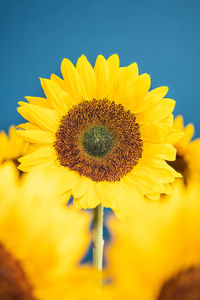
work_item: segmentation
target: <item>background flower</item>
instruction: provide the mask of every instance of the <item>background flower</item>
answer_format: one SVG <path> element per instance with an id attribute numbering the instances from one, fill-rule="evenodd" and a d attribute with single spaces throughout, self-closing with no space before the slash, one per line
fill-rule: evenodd
<path id="1" fill-rule="evenodd" d="M 23 300 L 32 299 L 45 300 L 56 299 L 58 295 L 62 292 L 62 299 L 83 299 L 82 295 L 88 292 L 88 285 L 92 286 L 93 279 L 95 279 L 95 272 L 88 267 L 78 267 L 78 264 L 83 257 L 87 249 L 90 238 L 88 228 L 90 219 L 87 213 L 82 213 L 66 207 L 59 204 L 54 200 L 58 198 L 58 183 L 55 177 L 45 177 L 38 174 L 32 174 L 24 177 L 19 181 L 16 171 L 12 164 L 4 164 L 0 169 L 0 281 L 0 299 L 18 299 Z M 77 290 L 77 280 L 83 283 L 81 291 Z M 88 282 L 88 278 L 92 279 Z"/>
<path id="2" fill-rule="evenodd" d="M 193 140 L 194 141 L 191 140 L 194 134 L 194 127 L 191 123 L 184 127 L 183 121 L 183 117 L 182 116 L 178 116 L 174 121 L 174 128 L 178 130 L 184 130 L 184 135 L 175 146 L 177 150 L 177 153 L 176 160 L 172 162 L 169 162 L 170 165 L 175 168 L 176 171 L 181 173 L 182 174 L 185 185 L 187 185 L 189 181 L 196 180 L 198 183 L 200 179 L 200 138 Z"/>
<path id="3" fill-rule="evenodd" d="M 109 221 L 109 227 L 114 233 L 113 242 L 107 252 L 109 264 L 109 274 L 113 281 L 112 291 L 113 293 L 113 299 L 121 299 L 122 296 L 127 299 L 134 300 L 175 300 L 180 299 L 184 300 L 195 299 L 199 299 L 200 295 L 199 283 L 200 273 L 200 239 L 198 230 L 199 226 L 199 221 L 200 205 L 199 198 L 200 192 L 198 184 L 194 182 L 190 182 L 187 189 L 178 181 L 174 190 L 170 200 L 162 203 L 146 203 L 146 207 L 142 206 L 138 207 L 138 212 L 133 219 L 123 224 L 118 222 L 114 218 Z"/>
<path id="4" fill-rule="evenodd" d="M 0 134 L 0 162 L 1 164 L 8 161 L 12 161 L 18 166 L 19 164 L 17 160 L 23 155 L 27 152 L 28 147 L 28 143 L 23 141 L 17 134 L 15 126 L 11 126 L 10 125 L 8 137 L 4 131 L 1 131 Z"/>

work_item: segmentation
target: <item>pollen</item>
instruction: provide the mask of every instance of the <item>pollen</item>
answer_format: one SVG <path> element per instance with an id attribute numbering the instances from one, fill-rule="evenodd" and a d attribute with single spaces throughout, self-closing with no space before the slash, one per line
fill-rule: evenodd
<path id="1" fill-rule="evenodd" d="M 118 181 L 133 169 L 138 164 L 139 160 L 142 156 L 143 144 L 140 133 L 140 129 L 134 114 L 124 108 L 123 104 L 118 104 L 107 99 L 94 99 L 90 101 L 85 100 L 71 108 L 68 113 L 62 117 L 59 128 L 56 134 L 56 140 L 54 146 L 57 153 L 58 160 L 61 165 L 67 167 L 71 170 L 90 178 L 94 181 Z"/>

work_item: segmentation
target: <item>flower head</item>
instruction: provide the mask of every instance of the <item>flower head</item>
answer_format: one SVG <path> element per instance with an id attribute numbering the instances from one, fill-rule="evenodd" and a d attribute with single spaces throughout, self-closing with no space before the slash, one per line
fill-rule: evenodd
<path id="1" fill-rule="evenodd" d="M 89 275 L 92 279 L 92 271 L 86 267 L 78 267 L 78 263 L 82 258 L 88 247 L 89 239 L 89 234 L 88 227 L 90 219 L 88 214 L 84 213 L 62 206 L 54 200 L 58 198 L 58 184 L 56 177 L 44 176 L 37 174 L 31 174 L 24 177 L 19 181 L 16 176 L 15 169 L 12 164 L 4 164 L 0 169 L 0 299 L 41 300 L 56 300 L 62 294 L 62 299 L 67 299 L 80 300 L 86 291 L 88 286 L 86 282 Z M 82 291 L 76 291 L 77 281 L 82 284 Z"/>
<path id="2" fill-rule="evenodd" d="M 184 127 L 183 120 L 182 116 L 178 116 L 174 121 L 174 128 L 178 130 L 184 130 L 184 135 L 175 146 L 177 150 L 177 154 L 176 159 L 175 161 L 170 162 L 170 164 L 176 171 L 180 172 L 183 176 L 184 183 L 186 184 L 191 180 L 199 180 L 200 178 L 200 138 L 197 139 L 193 141 L 190 140 L 192 139 L 194 132 L 194 128 L 193 124 L 188 124 L 188 125 Z"/>
<path id="3" fill-rule="evenodd" d="M 168 91 L 168 87 L 161 87 L 149 92 L 150 84 L 150 76 L 146 74 L 138 75 L 138 70 L 136 62 L 125 68 L 119 68 L 119 59 L 117 55 L 113 55 L 106 60 L 103 56 L 99 55 L 93 68 L 84 55 L 79 58 L 75 67 L 68 59 L 64 59 L 61 65 L 62 79 L 53 74 L 50 80 L 41 78 L 41 83 L 47 98 L 27 97 L 28 103 L 20 102 L 19 113 L 30 122 L 20 125 L 23 130 L 19 131 L 19 135 L 33 145 L 33 152 L 19 159 L 21 164 L 19 168 L 24 171 L 29 171 L 38 168 L 59 173 L 64 180 L 63 192 L 74 196 L 74 205 L 78 208 L 93 208 L 101 203 L 106 207 L 112 208 L 119 217 L 123 218 L 128 215 L 134 201 L 140 201 L 144 195 L 152 199 L 158 199 L 161 193 L 168 193 L 168 186 L 179 174 L 165 162 L 175 159 L 176 151 L 173 145 L 180 137 L 182 133 L 174 129 L 172 112 L 176 101 L 164 97 Z M 173 141 L 168 142 L 168 135 L 173 136 Z"/>
<path id="4" fill-rule="evenodd" d="M 200 201 L 199 203 L 200 189 L 196 183 L 190 182 L 186 190 L 179 181 L 174 188 L 174 192 L 170 200 L 161 204 L 157 202 L 153 205 L 141 206 L 138 211 L 138 217 L 121 224 L 116 218 L 109 221 L 109 226 L 112 230 L 114 234 L 113 242 L 110 248 L 107 252 L 108 257 L 110 276 L 114 279 L 111 288 L 113 295 L 110 299 L 116 299 L 145 300 L 195 300 L 200 299 L 200 244 L 199 227 Z M 141 212 L 141 208 L 143 217 L 141 219 Z"/>
<path id="5" fill-rule="evenodd" d="M 26 153 L 28 147 L 28 143 L 24 141 L 18 135 L 15 126 L 10 126 L 9 133 L 8 137 L 4 131 L 1 131 L 0 134 L 0 162 L 1 164 L 7 161 L 12 161 L 16 164 L 18 165 L 17 159 Z"/>

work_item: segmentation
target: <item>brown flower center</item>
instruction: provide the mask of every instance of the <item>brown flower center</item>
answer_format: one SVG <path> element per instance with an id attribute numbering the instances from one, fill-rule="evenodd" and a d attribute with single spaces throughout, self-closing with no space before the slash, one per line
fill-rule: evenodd
<path id="1" fill-rule="evenodd" d="M 135 117 L 131 112 L 124 109 L 123 105 L 112 102 L 107 99 L 99 100 L 94 99 L 91 101 L 84 101 L 70 109 L 67 115 L 63 116 L 58 130 L 56 134 L 56 141 L 54 145 L 57 153 L 58 159 L 61 165 L 69 168 L 70 170 L 75 171 L 90 178 L 94 181 L 117 181 L 131 171 L 138 162 L 142 155 L 143 142 L 141 141 L 140 129 Z"/>
<path id="2" fill-rule="evenodd" d="M 200 267 L 192 267 L 188 269 L 188 270 L 180 272 L 177 276 L 171 279 L 164 284 L 160 293 L 158 300 L 199 300 L 200 298 Z"/>
<path id="3" fill-rule="evenodd" d="M 189 175 L 189 172 L 188 163 L 187 163 L 182 155 L 177 154 L 176 159 L 177 160 L 168 162 L 169 165 L 173 167 L 176 171 L 182 174 L 183 178 L 185 184 L 187 184 L 188 179 Z"/>
<path id="4" fill-rule="evenodd" d="M 23 269 L 20 264 L 20 262 L 15 259 L 3 246 L 4 245 L 0 244 L 0 300 L 34 300 L 33 296 L 32 295 L 32 289 L 24 273 Z"/>
<path id="5" fill-rule="evenodd" d="M 105 156 L 112 148 L 112 146 L 114 142 L 114 137 L 110 131 L 106 128 L 99 125 L 95 125 L 84 132 L 82 139 L 82 144 L 84 149 L 87 154 L 92 156 L 94 157 L 98 157 L 100 158 Z"/>

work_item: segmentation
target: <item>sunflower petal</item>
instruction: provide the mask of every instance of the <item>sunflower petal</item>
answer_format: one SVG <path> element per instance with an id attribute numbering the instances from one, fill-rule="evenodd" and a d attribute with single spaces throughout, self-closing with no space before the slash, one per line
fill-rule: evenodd
<path id="1" fill-rule="evenodd" d="M 91 101 L 94 97 L 96 88 L 96 78 L 94 70 L 91 65 L 88 61 L 85 55 L 82 55 L 78 60 L 76 66 L 77 71 L 78 69 L 79 74 L 83 81 L 86 93 L 85 97 L 88 101 L 90 99 Z"/>
<path id="2" fill-rule="evenodd" d="M 41 144 L 53 144 L 55 141 L 55 135 L 52 133 L 47 131 L 37 130 L 18 130 L 17 132 L 20 137 L 21 137 L 28 142 L 32 143 Z"/>
<path id="3" fill-rule="evenodd" d="M 37 105 L 43 107 L 49 108 L 49 104 L 45 98 L 39 97 L 34 97 L 26 96 L 25 99 L 31 104 Z"/>
<path id="4" fill-rule="evenodd" d="M 166 138 L 167 138 L 170 131 L 170 128 L 162 124 L 158 123 L 149 123 L 149 124 L 142 126 L 140 126 L 141 136 L 141 137 L 144 142 L 156 143 L 161 143 L 165 142 Z"/>
<path id="5" fill-rule="evenodd" d="M 156 157 L 160 159 L 162 159 L 166 160 L 171 161 L 175 160 L 176 156 L 176 151 L 175 147 L 174 147 L 170 144 L 159 144 L 145 143 L 144 146 L 145 151 L 149 156 Z"/>
<path id="6" fill-rule="evenodd" d="M 155 122 L 156 120 L 157 122 L 167 117 L 173 112 L 175 105 L 175 100 L 165 98 L 153 107 L 151 107 L 140 114 L 138 114 L 138 121 L 141 123 Z"/>
<path id="7" fill-rule="evenodd" d="M 108 64 L 105 58 L 101 55 L 99 55 L 96 60 L 95 67 L 94 65 L 94 69 L 96 76 L 96 98 L 98 99 L 102 99 L 106 97 L 107 97 L 108 92 L 109 76 L 109 71 Z"/>
<path id="8" fill-rule="evenodd" d="M 139 107 L 141 103 L 145 96 L 147 95 L 150 88 L 151 82 L 150 76 L 149 75 L 145 73 L 145 74 L 140 75 L 134 83 L 129 88 L 127 94 L 127 98 L 128 100 L 127 105 L 129 109 L 135 112 L 135 107 L 137 111 L 137 109 L 138 105 Z"/>
<path id="9" fill-rule="evenodd" d="M 55 82 L 61 89 L 65 90 L 65 86 L 66 87 L 64 82 L 65 81 L 61 79 L 61 78 L 54 74 L 51 74 L 51 78 L 50 76 L 51 81 Z"/>
<path id="10" fill-rule="evenodd" d="M 139 74 L 137 63 L 133 63 L 126 67 L 121 67 L 120 69 L 119 88 L 118 92 L 121 94 L 122 93 L 134 83 L 138 77 L 138 72 Z"/>
<path id="11" fill-rule="evenodd" d="M 115 54 L 111 56 L 107 59 L 107 61 L 109 72 L 109 86 L 110 92 L 109 90 L 109 95 L 113 95 L 114 92 L 117 87 L 118 82 L 119 78 L 119 58 L 117 54 Z"/>
<path id="12" fill-rule="evenodd" d="M 79 103 L 81 99 L 82 101 L 83 95 L 82 82 L 80 76 L 78 72 L 74 66 L 71 61 L 65 58 L 62 62 L 61 65 L 61 70 L 64 80 L 66 87 L 66 89 L 70 96 L 72 96 L 74 103 Z"/>
<path id="13" fill-rule="evenodd" d="M 46 108 L 31 104 L 23 103 L 23 106 L 17 108 L 18 112 L 25 118 L 29 121 L 45 130 L 50 130 L 48 131 L 56 132 L 58 128 L 59 124 L 60 118 L 59 114 L 54 110 Z"/>
<path id="14" fill-rule="evenodd" d="M 64 114 L 68 112 L 69 108 L 71 107 L 73 103 L 72 101 L 65 91 L 61 89 L 60 88 L 54 81 L 46 79 L 42 79 L 41 77 L 41 84 L 46 96 L 50 107 L 54 109 L 59 111 Z"/>
<path id="15" fill-rule="evenodd" d="M 17 128 L 31 130 L 40 130 L 40 127 L 37 126 L 29 122 L 25 122 L 27 123 L 24 123 L 17 125 Z"/>
<path id="16" fill-rule="evenodd" d="M 37 150 L 22 157 L 17 160 L 21 163 L 20 164 L 19 169 L 23 171 L 27 171 L 28 168 L 28 170 L 31 168 L 38 166 L 42 163 L 47 163 L 51 162 L 56 159 L 56 158 L 51 148 L 47 146 L 48 147 L 42 146 L 44 147 L 41 147 Z"/>
<path id="17" fill-rule="evenodd" d="M 135 111 L 135 113 L 140 113 L 146 110 L 155 105 L 166 95 L 168 91 L 168 87 L 163 86 L 155 89 L 151 91 L 145 96 L 143 101 L 141 102 L 139 106 L 134 109 Z"/>

